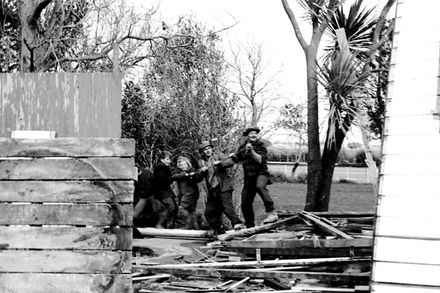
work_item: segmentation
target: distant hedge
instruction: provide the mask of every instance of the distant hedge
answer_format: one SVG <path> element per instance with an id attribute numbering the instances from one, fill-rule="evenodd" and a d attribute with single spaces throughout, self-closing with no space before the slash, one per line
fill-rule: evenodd
<path id="1" fill-rule="evenodd" d="M 308 150 L 306 146 L 302 146 L 300 150 L 292 148 L 268 147 L 268 160 L 278 162 L 296 162 L 298 158 L 298 162 L 308 162 Z M 365 161 L 366 158 L 364 149 L 362 145 L 357 143 L 351 143 L 346 146 L 342 148 L 338 156 L 337 164 L 341 165 L 354 166 L 366 166 Z M 381 158 L 380 155 L 380 147 L 372 147 L 372 152 L 373 158 L 377 165 L 380 165 Z"/>

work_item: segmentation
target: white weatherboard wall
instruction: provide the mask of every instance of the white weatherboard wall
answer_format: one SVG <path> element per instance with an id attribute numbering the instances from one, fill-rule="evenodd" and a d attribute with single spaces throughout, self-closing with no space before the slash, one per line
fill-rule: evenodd
<path id="1" fill-rule="evenodd" d="M 398 5 L 389 79 L 389 89 L 386 114 L 382 163 L 380 176 L 371 288 L 372 292 L 401 293 L 417 293 L 440 292 L 440 121 L 435 113 L 440 113 L 440 31 L 440 0 L 400 0 Z"/>

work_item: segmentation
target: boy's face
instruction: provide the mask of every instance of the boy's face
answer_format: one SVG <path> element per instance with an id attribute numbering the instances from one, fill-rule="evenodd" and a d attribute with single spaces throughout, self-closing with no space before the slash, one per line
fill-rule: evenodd
<path id="1" fill-rule="evenodd" d="M 210 157 L 212 156 L 212 151 L 213 153 L 212 147 L 208 146 L 204 148 L 203 151 L 204 155 L 209 158 Z"/>
<path id="2" fill-rule="evenodd" d="M 252 142 L 257 141 L 258 139 L 258 133 L 256 131 L 252 131 L 250 132 L 249 132 L 248 136 L 248 140 Z"/>
<path id="3" fill-rule="evenodd" d="M 177 162 L 177 167 L 182 170 L 185 171 L 189 170 L 189 166 L 187 162 L 185 161 L 180 160 L 180 161 Z"/>
<path id="4" fill-rule="evenodd" d="M 171 162 L 171 158 L 170 157 L 166 157 L 162 159 L 161 158 L 161 162 L 165 164 L 166 166 L 170 166 Z"/>

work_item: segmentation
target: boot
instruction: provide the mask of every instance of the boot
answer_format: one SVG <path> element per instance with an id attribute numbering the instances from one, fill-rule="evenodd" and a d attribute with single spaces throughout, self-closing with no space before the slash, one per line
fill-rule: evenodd
<path id="1" fill-rule="evenodd" d="M 155 228 L 162 229 L 168 228 L 167 227 L 167 223 L 168 215 L 167 211 L 163 211 L 158 214 L 158 221 L 155 226 Z"/>
<path id="2" fill-rule="evenodd" d="M 194 229 L 194 218 L 195 214 L 194 212 L 190 212 L 188 211 L 185 218 L 185 229 L 192 230 L 190 229 Z"/>
<path id="3" fill-rule="evenodd" d="M 278 216 L 276 212 L 269 212 L 266 217 L 263 221 L 263 224 L 266 224 L 276 222 L 278 220 Z"/>

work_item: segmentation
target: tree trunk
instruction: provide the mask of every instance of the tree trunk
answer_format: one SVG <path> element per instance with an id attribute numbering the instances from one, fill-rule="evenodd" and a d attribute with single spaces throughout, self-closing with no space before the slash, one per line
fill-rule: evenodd
<path id="1" fill-rule="evenodd" d="M 250 126 L 257 126 L 258 122 L 258 109 L 259 111 L 258 107 L 255 102 L 253 102 L 251 103 L 252 109 L 252 114 Z"/>
<path id="2" fill-rule="evenodd" d="M 358 114 L 361 126 L 360 128 L 361 130 L 362 138 L 364 146 L 366 158 L 365 162 L 367 165 L 368 169 L 369 181 L 373 186 L 373 191 L 376 196 L 378 195 L 378 178 L 379 172 L 375 162 L 373 158 L 372 152 L 370 147 L 369 142 L 367 130 L 367 123 L 363 111 L 359 111 Z"/>
<path id="3" fill-rule="evenodd" d="M 330 144 L 328 143 L 329 137 L 329 130 L 327 130 L 326 141 L 324 147 L 321 163 L 322 172 L 317 191 L 316 198 L 316 203 L 314 211 L 328 211 L 329 207 L 331 188 L 335 165 L 337 160 L 338 154 L 345 138 L 345 133 L 336 123 L 334 142 Z"/>
<path id="4" fill-rule="evenodd" d="M 307 67 L 307 84 L 308 98 L 307 103 L 308 149 L 309 156 L 307 178 L 307 194 L 305 208 L 306 211 L 312 211 L 316 210 L 318 203 L 318 189 L 321 176 L 321 157 L 319 135 L 318 97 L 317 65 L 316 54 L 317 46 L 310 45 L 310 46 L 306 53 Z"/>
<path id="5" fill-rule="evenodd" d="M 53 58 L 53 52 L 58 45 L 59 39 L 62 34 L 62 27 L 59 25 L 64 19 L 62 4 L 60 0 L 21 0 L 20 3 L 19 15 L 21 26 L 21 54 L 20 58 L 21 62 L 21 71 L 30 71 L 30 72 L 42 70 L 46 64 L 47 60 Z M 46 21 L 46 26 L 43 30 L 39 25 L 38 21 L 45 8 L 54 1 L 54 5 L 51 11 L 50 19 Z"/>

